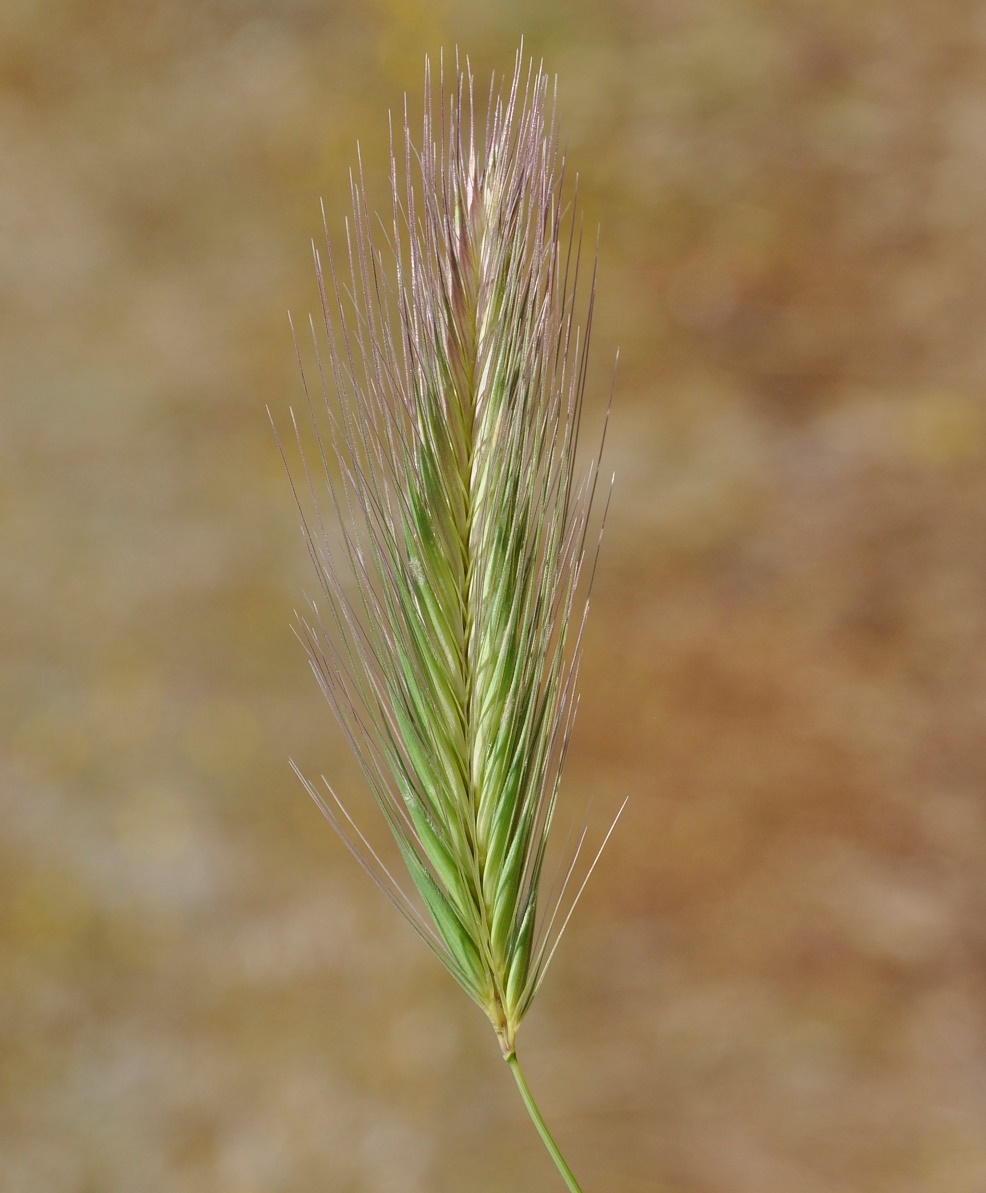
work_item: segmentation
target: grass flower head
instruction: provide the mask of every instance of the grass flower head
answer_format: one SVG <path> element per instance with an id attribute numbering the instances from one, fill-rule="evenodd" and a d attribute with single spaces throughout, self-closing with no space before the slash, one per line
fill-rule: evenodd
<path id="1" fill-rule="evenodd" d="M 371 218 L 361 171 L 353 177 L 345 253 L 315 253 L 326 335 L 315 334 L 318 386 L 305 385 L 318 450 L 308 452 L 295 490 L 321 594 L 299 626 L 317 678 L 356 755 L 403 858 L 418 897 L 401 887 L 332 789 L 308 789 L 359 860 L 492 1022 L 505 1058 L 514 1063 L 516 1031 L 536 994 L 571 910 L 570 867 L 550 900 L 543 891 L 545 852 L 576 703 L 575 683 L 588 586 L 586 540 L 599 459 L 578 479 L 576 453 L 583 399 L 595 274 L 584 279 L 577 205 L 563 198 L 564 164 L 558 148 L 549 80 L 518 56 L 513 77 L 501 90 L 491 89 L 488 109 L 480 122 L 469 66 L 433 85 L 426 70 L 424 136 L 416 147 L 405 115 L 402 139 L 391 142 L 392 211 L 386 223 Z"/>

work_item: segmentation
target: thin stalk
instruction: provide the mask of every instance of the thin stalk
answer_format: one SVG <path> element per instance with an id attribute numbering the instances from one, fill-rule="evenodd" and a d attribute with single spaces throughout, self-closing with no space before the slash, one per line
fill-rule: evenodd
<path id="1" fill-rule="evenodd" d="M 542 1140 L 571 1193 L 582 1193 L 581 1188 L 554 1140 L 534 1100 L 517 1058 L 516 1051 L 505 1058 L 512 1071 L 527 1110 Z"/>

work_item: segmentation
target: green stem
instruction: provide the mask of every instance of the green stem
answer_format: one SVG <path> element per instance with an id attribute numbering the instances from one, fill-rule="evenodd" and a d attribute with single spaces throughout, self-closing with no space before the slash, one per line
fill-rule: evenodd
<path id="1" fill-rule="evenodd" d="M 532 1096 L 520 1066 L 515 1051 L 505 1058 L 512 1071 L 528 1112 L 543 1142 L 571 1193 L 582 1193 L 581 1189 L 550 1133 Z"/>

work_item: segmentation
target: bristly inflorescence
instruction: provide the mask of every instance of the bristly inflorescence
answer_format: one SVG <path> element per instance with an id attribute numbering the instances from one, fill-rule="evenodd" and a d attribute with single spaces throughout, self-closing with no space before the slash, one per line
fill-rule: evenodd
<path id="1" fill-rule="evenodd" d="M 353 179 L 345 262 L 315 254 L 327 349 L 313 327 L 321 400 L 304 385 L 318 450 L 303 463 L 304 483 L 296 486 L 305 536 L 324 594 L 299 625 L 313 667 L 391 829 L 423 905 L 404 892 L 335 795 L 307 788 L 356 856 L 492 1021 L 507 1058 L 570 912 L 566 874 L 549 906 L 541 889 L 546 844 L 575 707 L 575 680 L 587 599 L 586 536 L 599 459 L 577 481 L 575 469 L 595 277 L 588 279 L 583 331 L 577 321 L 581 239 L 573 200 L 567 207 L 548 79 L 518 56 L 514 76 L 501 92 L 492 87 L 484 130 L 479 133 L 469 65 L 438 83 L 437 112 L 430 77 L 426 76 L 423 140 L 416 149 L 404 117 L 403 144 L 391 152 L 392 217 L 387 226 L 371 220 L 361 173 Z"/>

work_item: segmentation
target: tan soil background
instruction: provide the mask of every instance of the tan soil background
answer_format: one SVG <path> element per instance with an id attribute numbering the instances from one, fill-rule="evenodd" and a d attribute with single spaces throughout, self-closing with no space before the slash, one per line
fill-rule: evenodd
<path id="1" fill-rule="evenodd" d="M 559 76 L 559 115 L 591 227 L 603 225 L 590 421 L 599 424 L 617 346 L 622 350 L 607 461 L 617 476 L 587 642 L 582 705 L 565 780 L 562 827 L 587 806 L 596 835 L 625 794 L 632 799 L 520 1038 L 529 1078 L 588 1193 L 984 1193 L 986 1167 L 986 10 L 963 0 L 479 2 L 7 0 L 0 15 L 0 1129 L 0 1186 L 8 1193 L 498 1193 L 559 1188 L 483 1020 L 354 866 L 287 769 L 289 754 L 360 802 L 359 782 L 288 626 L 311 578 L 263 405 L 283 413 L 300 395 L 285 313 L 314 305 L 308 245 L 323 196 L 337 232 L 358 137 L 375 187 L 383 180 L 388 110 L 419 91 L 424 53 L 461 44 L 482 79 L 510 68 L 519 38 Z"/>

